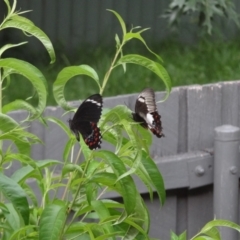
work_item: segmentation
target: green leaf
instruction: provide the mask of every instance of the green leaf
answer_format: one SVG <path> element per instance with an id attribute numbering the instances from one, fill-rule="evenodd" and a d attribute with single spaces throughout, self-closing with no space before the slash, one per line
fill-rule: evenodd
<path id="1" fill-rule="evenodd" d="M 108 209 L 100 200 L 95 200 L 97 201 L 91 201 L 91 204 L 93 208 L 97 213 L 101 221 L 103 221 L 107 218 L 111 216 Z M 106 223 L 105 222 L 102 226 L 103 228 L 105 233 L 113 233 L 114 231 L 114 230 L 110 222 Z"/>
<path id="2" fill-rule="evenodd" d="M 37 166 L 35 160 L 34 160 L 30 157 L 27 155 L 16 153 L 17 154 L 11 153 L 5 155 L 3 161 L 4 159 L 4 163 L 9 162 L 13 161 L 11 160 L 16 160 L 23 164 L 24 164 L 24 163 L 33 167 L 34 168 L 38 167 Z"/>
<path id="3" fill-rule="evenodd" d="M 27 198 L 27 197 L 23 189 L 14 181 L 10 178 L 0 173 L 0 190 L 3 194 L 13 205 L 18 211 L 21 215 L 26 225 L 29 223 L 29 213 L 30 215 L 29 208 Z"/>
<path id="4" fill-rule="evenodd" d="M 70 163 L 69 163 L 65 165 L 64 166 L 62 170 L 62 177 L 64 177 L 67 173 L 76 171 L 82 174 L 83 174 L 83 170 L 82 169 L 79 165 Z"/>
<path id="5" fill-rule="evenodd" d="M 0 208 L 3 213 L 9 213 L 8 209 L 6 205 L 0 202 Z M 1 212 L 1 214 L 2 214 L 2 213 Z"/>
<path id="6" fill-rule="evenodd" d="M 32 166 L 28 165 L 29 166 L 25 166 L 18 169 L 13 173 L 11 177 L 15 182 L 19 183 L 19 184 L 23 182 L 27 179 L 30 178 L 34 178 L 39 180 L 40 181 L 41 181 L 43 177 L 40 171 L 37 171 L 37 169 L 34 169 Z"/>
<path id="7" fill-rule="evenodd" d="M 67 210 L 66 203 L 59 200 L 57 202 L 50 204 L 47 205 L 45 209 L 44 209 L 40 218 L 39 227 L 39 240 L 51 240 L 62 239 L 62 233 L 64 226 L 66 218 L 66 214 Z"/>
<path id="8" fill-rule="evenodd" d="M 130 39 L 134 39 L 134 38 L 139 40 L 144 44 L 148 51 L 154 55 L 154 57 L 155 55 L 160 62 L 161 60 L 161 64 L 163 62 L 162 58 L 157 54 L 152 51 L 148 46 L 143 38 L 142 39 L 141 33 L 149 29 L 147 27 L 146 29 L 142 29 L 141 31 L 134 33 L 135 32 L 130 32 L 126 34 L 124 39 L 125 41 L 129 41 Z"/>
<path id="9" fill-rule="evenodd" d="M 149 240 L 149 238 L 146 232 L 136 223 L 134 223 L 136 222 L 132 220 L 128 218 L 123 221 L 136 229 L 142 234 L 144 235 L 144 238 L 141 239 L 144 239 Z"/>
<path id="10" fill-rule="evenodd" d="M 0 120 L 1 124 L 0 125 L 0 129 L 2 133 L 0 136 L 1 139 L 8 139 L 12 140 L 17 147 L 19 151 L 20 152 L 24 154 L 29 154 L 30 152 L 30 144 L 27 140 L 24 134 L 28 132 L 22 130 L 17 122 L 12 118 L 7 115 L 3 114 L 0 113 Z"/>
<path id="11" fill-rule="evenodd" d="M 211 237 L 216 240 L 221 240 L 220 232 L 219 231 L 217 227 L 212 227 L 210 230 L 204 233 L 205 234 L 210 237 Z"/>
<path id="12" fill-rule="evenodd" d="M 185 230 L 181 235 L 177 236 L 174 232 L 171 231 L 171 240 L 186 240 L 187 239 L 186 232 Z"/>
<path id="13" fill-rule="evenodd" d="M 185 230 L 179 237 L 179 240 L 186 240 L 187 239 L 186 232 Z"/>
<path id="14" fill-rule="evenodd" d="M 152 184 L 155 188 L 157 192 L 162 205 L 164 204 L 166 198 L 166 194 L 165 190 L 164 183 L 161 173 L 160 173 L 156 164 L 152 158 L 144 151 L 142 151 L 142 163 L 144 166 L 152 182 Z"/>
<path id="15" fill-rule="evenodd" d="M 8 14 L 10 14 L 11 8 L 11 7 L 8 0 L 4 0 L 5 4 L 6 3 L 8 10 Z M 13 1 L 16 2 L 16 0 Z"/>
<path id="16" fill-rule="evenodd" d="M 72 133 L 69 127 L 62 121 L 57 118 L 53 117 L 44 117 L 45 120 L 52 122 L 56 124 L 60 127 L 62 128 L 69 138 L 72 136 Z"/>
<path id="17" fill-rule="evenodd" d="M 60 106 L 65 110 L 72 110 L 73 108 L 68 105 L 65 99 L 64 94 L 64 88 L 67 82 L 73 77 L 79 75 L 86 75 L 90 77 L 95 80 L 95 81 L 98 85 L 100 90 L 99 78 L 95 70 L 89 66 L 87 65 L 81 65 L 79 66 L 75 66 L 65 67 L 58 75 L 53 85 L 53 91 L 54 97 L 59 106 Z"/>
<path id="18" fill-rule="evenodd" d="M 42 42 L 48 53 L 51 60 L 51 63 L 55 62 L 55 54 L 52 43 L 51 42 L 47 35 L 39 28 L 33 24 L 30 20 L 24 17 L 17 15 L 12 15 L 11 18 L 4 22 L 4 23 L 1 27 L 1 29 L 8 28 L 16 28 L 28 33 L 32 35 Z"/>
<path id="19" fill-rule="evenodd" d="M 8 44 L 4 45 L 1 49 L 0 47 L 0 58 L 2 54 L 7 50 L 11 48 L 17 47 L 23 45 L 27 43 L 28 42 L 22 42 L 18 44 Z"/>
<path id="20" fill-rule="evenodd" d="M 171 89 L 171 81 L 170 77 L 164 67 L 158 63 L 151 60 L 145 57 L 135 54 L 129 54 L 120 58 L 116 64 L 116 66 L 117 66 L 124 63 L 131 63 L 143 66 L 147 68 L 153 72 L 160 78 L 161 78 L 165 85 L 167 90 L 166 97 L 161 101 L 165 101 L 168 97 L 170 93 Z"/>
<path id="21" fill-rule="evenodd" d="M 179 240 L 179 238 L 175 233 L 171 231 L 171 234 L 170 239 L 173 240 Z"/>
<path id="22" fill-rule="evenodd" d="M 6 237 L 5 239 L 9 240 L 10 236 L 14 233 L 15 230 L 21 228 L 19 227 L 24 226 L 24 222 L 23 219 L 20 214 L 14 207 L 12 203 L 7 203 L 6 206 L 8 210 L 9 213 L 4 214 L 5 218 L 6 218 L 5 225 L 6 227 L 7 225 L 8 230 L 4 232 L 4 238 L 6 233 Z"/>
<path id="23" fill-rule="evenodd" d="M 64 163 L 58 160 L 46 159 L 43 160 L 40 160 L 36 161 L 37 166 L 40 168 L 42 168 L 50 166 L 57 164 L 62 164 Z"/>
<path id="24" fill-rule="evenodd" d="M 120 193 L 123 198 L 127 213 L 130 214 L 135 210 L 136 203 L 135 198 L 136 200 L 137 190 L 133 180 L 130 176 L 126 176 L 126 177 L 119 180 L 118 183 L 120 184 L 121 188 L 121 193 Z M 105 161 L 109 164 L 114 172 L 118 177 L 125 173 L 126 172 L 126 168 L 120 159 L 113 153 L 109 151 L 105 150 L 99 150 L 101 151 L 93 152 L 94 156 L 102 158 Z"/>
<path id="25" fill-rule="evenodd" d="M 109 9 L 106 10 L 109 11 L 113 13 L 117 18 L 121 26 L 123 33 L 123 38 L 125 36 L 126 32 L 126 26 L 124 21 L 121 17 L 116 11 Z"/>
<path id="26" fill-rule="evenodd" d="M 232 229 L 234 229 L 239 232 L 240 232 L 240 226 L 237 224 L 228 220 L 223 220 L 217 219 L 219 220 L 214 220 L 209 222 L 201 229 L 200 233 L 207 233 L 211 228 L 216 227 L 228 227 Z"/>
<path id="27" fill-rule="evenodd" d="M 29 112 L 33 115 L 37 114 L 36 113 L 36 110 L 32 105 L 27 102 L 23 100 L 18 99 L 14 101 L 7 104 L 3 106 L 2 111 L 2 113 L 6 113 L 5 114 L 11 111 L 19 110 L 22 109 L 20 110 L 25 110 Z"/>
<path id="28" fill-rule="evenodd" d="M 216 240 L 218 239 L 206 236 L 200 236 L 192 239 L 193 240 Z"/>
<path id="29" fill-rule="evenodd" d="M 12 69 L 19 74 L 20 74 L 27 78 L 33 85 L 33 86 L 38 94 L 39 100 L 38 106 L 36 107 L 34 112 L 31 112 L 32 116 L 31 115 L 31 120 L 38 118 L 42 113 L 44 110 L 46 106 L 47 94 L 46 87 L 47 89 L 47 83 L 45 78 L 43 75 L 37 68 L 30 64 L 24 61 L 12 58 L 8 58 L 4 59 L 0 59 L 0 67 Z M 30 111 L 33 108 L 29 108 Z"/>
<path id="30" fill-rule="evenodd" d="M 68 161 L 69 157 L 69 155 L 73 147 L 76 142 L 76 138 L 71 137 L 67 142 L 64 149 L 63 154 L 63 159 L 65 163 Z"/>

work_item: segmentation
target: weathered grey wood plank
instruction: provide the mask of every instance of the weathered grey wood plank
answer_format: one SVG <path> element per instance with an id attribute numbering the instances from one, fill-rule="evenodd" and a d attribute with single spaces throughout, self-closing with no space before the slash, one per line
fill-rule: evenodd
<path id="1" fill-rule="evenodd" d="M 201 150 L 207 148 L 213 148 L 214 127 L 221 125 L 221 101 L 222 97 L 221 90 L 221 84 L 208 84 L 210 85 L 198 86 L 200 85 L 190 86 L 187 91 L 188 111 L 188 151 Z"/>
<path id="2" fill-rule="evenodd" d="M 100 22 L 100 28 L 99 30 L 100 34 L 96 42 L 98 46 L 100 42 L 100 40 L 104 47 L 105 46 L 110 46 L 107 44 L 112 43 L 110 44 L 115 44 L 115 39 L 114 41 L 115 34 L 120 32 L 120 26 L 116 18 L 113 13 L 112 13 L 106 10 L 109 9 L 111 9 L 116 11 L 115 7 L 116 2 L 120 2 L 119 1 L 105 0 L 107 1 L 103 0 L 105 1 L 101 1 L 101 10 L 100 19 L 99 24 Z"/>
<path id="3" fill-rule="evenodd" d="M 29 10 L 33 10 L 30 13 L 30 17 L 34 24 L 39 27 L 41 28 L 43 25 L 43 19 L 42 2 L 40 1 L 22 1 L 20 6 L 20 4 L 17 5 L 21 8 L 22 11 Z"/>
<path id="4" fill-rule="evenodd" d="M 31 156 L 33 159 L 40 160 L 45 158 L 45 154 L 44 153 L 46 149 L 46 146 L 44 144 L 46 128 L 44 125 L 37 121 L 32 121 L 30 125 L 29 132 L 33 133 L 34 134 L 38 137 L 43 141 L 43 144 L 38 144 L 32 145 L 31 150 Z"/>
<path id="5" fill-rule="evenodd" d="M 125 21 L 128 27 L 128 31 L 129 30 L 133 27 L 140 26 L 141 22 L 141 15 L 140 17 L 141 9 L 141 2 L 137 2 L 139 3 L 137 4 L 133 1 L 128 1 L 127 4 L 127 8 L 125 10 L 127 14 L 126 13 L 127 19 L 126 17 Z M 133 10 L 134 8 L 134 12 Z"/>
<path id="6" fill-rule="evenodd" d="M 67 50 L 71 49 L 70 35 L 71 17 L 70 19 L 71 13 L 71 1 L 59 0 L 58 0 L 57 5 L 57 10 L 58 8 L 57 15 L 57 25 L 55 26 L 57 29 L 57 38 L 60 43 L 63 44 L 64 48 Z"/>
<path id="7" fill-rule="evenodd" d="M 42 1 L 43 12 L 42 13 L 42 20 L 43 24 L 42 26 L 44 30 L 45 28 L 45 32 L 48 36 L 52 42 L 56 42 L 58 38 L 57 35 L 57 28 L 58 23 L 57 18 L 58 14 L 56 10 L 58 7 L 56 1 L 50 1 L 44 0 L 46 1 Z M 34 13 L 36 11 L 35 9 Z M 67 39 L 66 40 L 67 42 Z"/>
<path id="8" fill-rule="evenodd" d="M 72 1 L 71 4 L 71 10 L 72 14 L 71 21 L 71 41 L 74 48 L 78 49 L 81 47 L 81 43 L 87 42 L 86 41 L 85 34 L 86 30 L 85 28 L 87 23 L 86 20 L 86 14 L 87 14 L 85 10 L 85 0 L 81 0 L 83 1 Z"/>
<path id="9" fill-rule="evenodd" d="M 120 13 L 128 25 L 134 24 L 135 26 L 150 27 L 151 29 L 148 33 L 144 33 L 144 38 L 146 38 L 147 42 L 158 41 L 167 38 L 170 33 L 167 27 L 167 21 L 159 16 L 166 10 L 169 3 L 168 1 L 158 0 L 151 1 L 137 0 L 130 1 L 126 0 L 117 1 L 113 0 L 97 0 L 89 1 L 85 0 L 77 1 L 71 0 L 32 1 L 22 0 L 18 2 L 17 9 L 25 10 L 32 9 L 33 11 L 30 15 L 30 19 L 45 32 L 48 34 L 55 44 L 60 41 L 73 52 L 78 45 L 88 43 L 88 42 L 99 45 L 100 40 L 102 40 L 105 35 L 103 45 L 109 44 L 112 36 L 120 29 L 118 21 L 113 20 L 113 16 L 109 18 L 105 10 L 107 7 Z M 189 19 L 184 18 L 181 25 L 181 33 L 179 36 L 180 41 L 189 42 L 196 40 L 194 33 L 196 33 L 196 29 L 191 26 Z M 233 24 L 225 24 L 224 21 L 221 27 L 225 26 L 224 32 L 232 37 L 237 35 L 237 27 Z M 40 45 L 35 46 L 32 43 L 31 47 L 35 50 L 41 50 Z M 51 11 L 43 7 L 48 5 L 56 6 L 51 8 Z M 235 0 L 236 6 L 238 12 L 240 7 L 237 0 Z M 77 14 L 71 14 L 73 9 Z M 62 16 L 61 18 L 57 19 L 56 15 Z M 50 21 L 46 21 L 46 19 L 51 19 Z M 72 9 L 69 12 L 69 7 Z"/>
<path id="10" fill-rule="evenodd" d="M 147 196 L 143 197 L 146 204 L 150 214 L 150 230 L 149 234 L 151 238 L 152 237 L 159 239 L 170 239 L 170 231 L 176 231 L 177 225 L 176 219 L 177 215 L 177 198 L 175 194 L 176 193 L 171 192 L 167 194 L 167 200 L 165 204 L 161 207 L 159 203 L 159 201 L 157 197 L 152 201 L 147 198 Z"/>
<path id="11" fill-rule="evenodd" d="M 206 186 L 206 187 L 194 189 L 194 190 L 189 191 L 188 198 L 188 215 L 187 219 L 188 223 L 187 232 L 188 239 L 189 239 L 194 236 L 197 232 L 199 232 L 204 225 L 209 221 L 214 219 L 213 212 L 213 187 L 211 186 Z"/>
<path id="12" fill-rule="evenodd" d="M 187 146 L 188 142 L 187 140 L 188 126 L 188 122 L 187 103 L 187 88 L 185 87 L 180 87 L 178 88 L 179 92 L 179 103 L 178 122 L 178 138 L 177 143 L 178 141 L 178 147 L 177 152 L 180 153 L 186 152 L 188 148 Z"/>
<path id="13" fill-rule="evenodd" d="M 187 218 L 188 202 L 187 204 L 188 198 L 188 189 L 186 188 L 182 188 L 174 191 L 177 197 L 177 208 L 176 225 L 176 234 L 179 235 L 185 231 L 187 230 L 187 222 L 188 222 Z M 167 200 L 168 202 L 168 199 Z"/>
<path id="14" fill-rule="evenodd" d="M 166 136 L 162 138 L 157 138 L 153 135 L 153 142 L 151 150 L 153 158 L 157 157 L 177 154 L 178 148 L 178 130 L 179 126 L 178 126 L 179 104 L 179 91 L 176 87 L 172 92 L 169 98 L 165 102 L 157 104 L 159 114 L 161 115 L 161 119 L 163 128 L 163 132 Z M 164 98 L 165 94 L 165 93 L 161 92 L 157 92 L 156 95 L 156 100 L 158 101 Z"/>
<path id="15" fill-rule="evenodd" d="M 95 27 L 98 25 L 99 19 L 99 11 L 100 1 L 96 0 L 91 0 L 93 1 L 86 1 L 85 4 L 85 12 L 86 10 L 85 21 L 86 28 L 85 35 L 86 35 L 85 38 L 87 43 L 92 44 L 96 43 L 96 39 L 97 39 L 99 35 L 98 32 L 98 28 Z"/>
<path id="16" fill-rule="evenodd" d="M 222 85 L 222 124 L 230 124 L 234 126 L 239 126 L 239 101 L 240 85 L 240 81 L 234 81 L 230 82 L 223 82 Z"/>

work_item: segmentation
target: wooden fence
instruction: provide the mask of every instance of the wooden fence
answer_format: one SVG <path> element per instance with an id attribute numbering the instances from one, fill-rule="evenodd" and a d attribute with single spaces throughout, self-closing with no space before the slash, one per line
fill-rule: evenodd
<path id="1" fill-rule="evenodd" d="M 174 88 L 171 93 L 169 98 L 163 103 L 158 104 L 158 110 L 162 117 L 163 131 L 166 137 L 159 139 L 153 136 L 153 141 L 151 153 L 157 164 L 164 178 L 167 194 L 166 203 L 161 209 L 156 195 L 152 203 L 144 186 L 139 182 L 137 182 L 138 188 L 142 194 L 150 211 L 151 219 L 151 236 L 156 238 L 165 240 L 170 239 L 170 230 L 179 234 L 185 230 L 187 230 L 189 238 L 198 232 L 206 222 L 214 218 L 213 194 L 214 146 L 214 129 L 219 126 L 227 124 L 240 127 L 240 81 L 230 81 L 215 84 L 203 85 L 195 85 L 187 87 L 182 87 Z M 32 157 L 36 159 L 62 159 L 63 148 L 67 140 L 67 136 L 58 126 L 53 123 L 49 123 L 49 127 L 46 128 L 37 122 L 33 122 L 30 127 L 29 131 L 36 134 L 44 141 L 45 145 L 37 145 L 33 147 L 32 153 Z M 113 107 L 120 104 L 125 104 L 133 110 L 137 94 L 133 94 L 104 98 L 104 107 Z M 62 116 L 64 112 L 60 107 L 48 107 L 43 115 L 56 117 L 66 122 L 70 115 Z M 26 113 L 19 111 L 11 114 L 17 121 L 26 118 Z M 236 199 L 238 196 L 238 190 L 231 188 L 231 196 Z M 231 205 L 230 195 L 224 192 L 226 201 L 226 205 Z M 159 91 L 156 95 L 157 100 L 163 99 L 164 93 Z M 239 172 L 237 162 L 234 171 L 238 181 Z M 226 156 L 226 159 L 219 160 L 231 164 L 230 157 Z M 238 150 L 232 158 L 239 160 Z M 222 216 L 228 220 L 230 213 Z M 239 215 L 239 209 L 235 207 L 234 211 Z M 72 103 L 78 107 L 79 102 Z M 220 205 L 220 209 L 227 207 Z M 239 142 L 237 142 L 237 151 L 239 146 Z M 230 190 L 229 186 L 224 191 Z M 229 238 L 228 239 L 234 240 L 237 238 Z M 236 140 L 233 145 L 236 147 Z M 226 167 L 223 171 L 228 171 Z M 223 149 L 223 147 L 217 147 Z"/>
<path id="2" fill-rule="evenodd" d="M 128 27 L 128 30 L 132 26 L 140 26 L 144 28 L 152 28 L 144 36 L 148 43 L 154 41 L 155 43 L 168 37 L 171 33 L 166 20 L 160 17 L 169 5 L 169 1 L 161 0 L 153 0 L 149 1 L 143 0 L 123 0 L 119 1 L 113 0 L 60 0 L 37 0 L 33 1 L 25 0 L 18 1 L 17 9 L 26 10 L 33 10 L 25 15 L 31 19 L 31 20 L 47 34 L 56 47 L 57 43 L 61 43 L 65 53 L 70 51 L 74 51 L 84 44 L 88 43 L 97 46 L 102 46 L 110 43 L 115 45 L 114 40 L 115 33 L 120 31 L 119 23 L 112 13 L 106 11 L 106 9 L 112 9 L 116 11 L 122 16 Z M 193 43 L 197 40 L 199 28 L 197 21 L 197 16 L 190 21 L 188 16 L 183 19 L 179 33 L 175 35 L 175 39 L 188 43 Z M 234 24 L 223 19 L 219 25 L 219 29 L 224 28 L 224 33 L 228 39 L 233 36 L 236 36 L 239 31 Z M 0 42 L 5 39 L 7 42 L 12 41 L 16 44 L 16 39 L 22 39 L 23 35 L 20 31 L 21 38 L 14 33 L 10 32 L 6 37 L 3 33 L 0 37 Z M 32 51 L 38 50 L 42 51 L 41 43 L 33 38 L 27 38 L 32 43 L 31 47 Z M 2 20 L 6 12 L 4 1 L 0 0 L 0 19 Z M 240 1 L 234 0 L 237 12 L 240 12 Z"/>

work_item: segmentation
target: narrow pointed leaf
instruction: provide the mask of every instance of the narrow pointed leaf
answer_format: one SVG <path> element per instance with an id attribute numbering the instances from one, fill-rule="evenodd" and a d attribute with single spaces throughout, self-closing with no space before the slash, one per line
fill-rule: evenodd
<path id="1" fill-rule="evenodd" d="M 119 180 L 118 182 L 121 186 L 121 194 L 123 198 L 127 213 L 130 214 L 135 210 L 136 203 L 135 199 L 136 199 L 137 192 L 136 187 L 133 180 L 130 176 L 126 176 L 126 177 Z M 102 151 L 94 152 L 94 156 L 99 157 L 100 157 L 109 164 L 114 172 L 118 177 L 125 173 L 126 172 L 126 168 L 120 159 L 113 153 L 109 151 L 104 150 L 100 150 Z"/>
<path id="2" fill-rule="evenodd" d="M 91 204 L 93 208 L 97 213 L 101 221 L 105 220 L 106 218 L 110 217 L 110 215 L 109 211 L 105 206 L 100 200 L 95 200 L 97 201 L 91 201 Z M 113 233 L 114 231 L 113 227 L 112 227 L 111 223 L 106 223 L 101 226 L 103 227 L 105 231 L 103 232 L 108 233 Z"/>
<path id="3" fill-rule="evenodd" d="M 113 13 L 117 18 L 121 26 L 123 32 L 123 36 L 125 36 L 126 32 L 126 27 L 125 23 L 122 18 L 117 12 L 113 10 L 107 9 L 107 11 L 109 11 Z"/>
<path id="4" fill-rule="evenodd" d="M 162 58 L 151 50 L 148 46 L 143 38 L 142 39 L 141 33 L 149 29 L 147 27 L 146 29 L 142 29 L 141 31 L 134 33 L 135 32 L 130 32 L 126 34 L 124 40 L 127 41 L 134 38 L 139 40 L 144 44 L 148 51 L 158 58 L 161 62 L 161 63 L 163 62 Z"/>
<path id="5" fill-rule="evenodd" d="M 27 102 L 23 100 L 18 99 L 14 101 L 7 104 L 3 106 L 2 111 L 2 113 L 6 113 L 5 114 L 11 111 L 19 110 L 21 110 L 19 109 L 28 111 L 31 115 L 35 115 L 36 114 L 36 110 L 32 105 Z"/>
<path id="6" fill-rule="evenodd" d="M 0 47 L 0 58 L 2 54 L 7 50 L 11 48 L 17 47 L 23 45 L 27 43 L 28 42 L 22 42 L 18 44 L 8 44 L 4 45 L 1 49 Z"/>
<path id="7" fill-rule="evenodd" d="M 43 75 L 37 68 L 30 64 L 24 61 L 12 58 L 7 58 L 5 59 L 0 59 L 0 67 L 13 69 L 13 70 L 27 78 L 33 85 L 33 86 L 37 93 L 39 98 L 38 106 L 35 108 L 36 112 L 32 113 L 31 120 L 36 118 L 40 116 L 44 110 L 46 106 L 47 94 L 47 90 L 46 92 L 47 85 L 45 77 Z"/>
<path id="8" fill-rule="evenodd" d="M 27 197 L 23 189 L 14 181 L 10 178 L 0 173 L 0 190 L 5 197 L 9 200 L 18 211 L 21 215 L 26 225 L 28 224 L 29 220 L 29 216 L 30 212 L 29 211 L 29 206 L 28 204 Z"/>
<path id="9" fill-rule="evenodd" d="M 165 190 L 164 183 L 162 176 L 156 164 L 153 160 L 149 155 L 147 155 L 145 151 L 142 151 L 142 163 L 144 166 L 152 182 L 152 184 L 155 188 L 157 192 L 162 205 L 164 204 L 166 198 L 166 194 Z"/>
<path id="10" fill-rule="evenodd" d="M 24 17 L 18 15 L 14 15 L 2 25 L 2 29 L 7 28 L 16 28 L 28 33 L 32 35 L 42 42 L 48 53 L 51 60 L 51 63 L 55 62 L 55 54 L 53 46 L 50 40 L 46 34 L 39 28 L 33 24 L 30 20 Z"/>
<path id="11" fill-rule="evenodd" d="M 68 105 L 64 96 L 64 89 L 67 82 L 73 77 L 79 75 L 85 75 L 90 77 L 98 84 L 99 88 L 100 88 L 98 75 L 94 69 L 87 65 L 81 65 L 79 66 L 75 66 L 65 67 L 58 75 L 56 80 L 53 85 L 53 91 L 54 97 L 59 106 L 60 106 L 65 110 L 72 110 L 73 108 Z"/>
<path id="12" fill-rule="evenodd" d="M 171 80 L 166 70 L 163 66 L 158 63 L 147 58 L 136 54 L 128 54 L 130 55 L 126 55 L 120 58 L 117 63 L 116 66 L 120 64 L 127 63 L 131 63 L 143 66 L 147 68 L 156 74 L 164 83 L 166 87 L 167 92 L 165 97 L 162 101 L 166 100 L 168 97 L 170 93 L 171 89 Z"/>
<path id="13" fill-rule="evenodd" d="M 45 209 L 44 209 L 40 218 L 39 227 L 39 240 L 51 240 L 62 239 L 61 235 L 63 227 L 65 222 L 67 209 L 64 202 L 57 201 L 59 202 L 55 203 L 54 203 L 47 205 Z"/>

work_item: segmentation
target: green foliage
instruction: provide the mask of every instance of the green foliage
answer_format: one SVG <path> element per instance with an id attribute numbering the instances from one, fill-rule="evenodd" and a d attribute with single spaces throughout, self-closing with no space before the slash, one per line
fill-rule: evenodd
<path id="1" fill-rule="evenodd" d="M 104 113 L 99 124 L 103 134 L 103 140 L 109 143 L 112 147 L 112 151 L 105 150 L 91 151 L 81 137 L 80 142 L 80 151 L 74 156 L 74 147 L 78 143 L 66 124 L 59 119 L 41 116 L 45 108 L 48 90 L 45 78 L 41 71 L 29 63 L 14 58 L 0 58 L 0 197 L 0 237 L 4 240 L 27 239 L 37 240 L 76 239 L 94 239 L 98 240 L 105 239 L 150 239 L 148 233 L 150 226 L 149 213 L 132 177 L 134 176 L 144 183 L 152 199 L 153 191 L 159 195 L 160 204 L 164 203 L 166 198 L 163 178 L 149 152 L 149 148 L 151 144 L 151 134 L 137 124 L 132 121 L 131 112 L 126 106 L 117 106 L 111 109 L 104 109 Z M 60 71 L 53 85 L 53 93 L 57 104 L 67 111 L 74 110 L 67 103 L 64 93 L 65 86 L 73 76 L 84 75 L 88 77 L 86 81 L 92 80 L 102 94 L 105 90 L 112 73 L 120 64 L 126 72 L 126 64 L 131 63 L 145 67 L 162 80 L 166 88 L 166 100 L 171 90 L 171 83 L 169 75 L 163 66 L 161 58 L 148 47 L 141 34 L 145 29 L 138 31 L 134 28 L 127 32 L 125 24 L 119 14 L 110 10 L 118 19 L 122 28 L 123 34 L 122 40 L 117 36 L 115 37 L 117 49 L 109 68 L 101 81 L 95 69 L 87 65 L 69 66 Z M 42 142 L 38 137 L 27 131 L 26 123 L 34 120 L 46 124 L 51 121 L 56 124 L 66 133 L 68 140 L 63 150 L 63 161 L 52 159 L 35 160 L 30 156 L 31 145 Z M 29 20 L 19 15 L 25 12 L 16 12 L 16 0 L 11 5 L 8 0 L 4 0 L 9 12 L 0 27 L 0 31 L 8 27 L 19 29 L 39 39 L 49 54 L 52 63 L 55 59 L 54 49 L 48 37 Z M 25 100 L 16 100 L 5 105 L 1 104 L 5 91 L 3 87 L 4 82 L 12 81 L 12 74 L 19 74 L 25 77 L 32 85 L 38 97 L 37 107 Z M 145 47 L 148 52 L 155 60 L 135 54 L 123 55 L 123 46 L 133 39 L 138 39 Z M 216 226 L 227 226 L 239 230 L 238 225 L 223 220 L 208 223 L 195 238 L 199 240 L 201 236 L 218 237 Z M 24 120 L 25 126 L 5 114 L 18 109 L 25 109 L 29 114 L 28 118 Z M 106 199 L 105 193 L 116 192 L 123 201 Z M 19 47 L 27 42 L 16 44 L 7 44 L 0 49 L 0 55 L 12 47 Z M 21 166 L 10 176 L 6 176 L 6 170 L 12 167 L 17 161 Z M 2 147 L 2 143 L 9 139 L 18 148 L 14 148 L 11 143 L 7 149 Z M 33 181 L 40 191 L 40 202 L 36 195 L 36 189 L 29 183 Z M 172 238 L 177 239 L 176 235 L 172 233 Z M 184 235 L 179 239 L 184 239 Z"/>
<path id="2" fill-rule="evenodd" d="M 216 220 L 216 219 L 209 222 L 201 229 L 199 233 L 198 233 L 193 237 L 189 240 L 221 240 L 220 231 L 219 233 L 218 227 L 228 227 L 234 229 L 239 232 L 240 232 L 240 226 L 230 221 L 226 220 Z M 171 232 L 171 240 L 186 240 L 186 232 L 184 232 L 180 235 L 178 237 L 175 233 Z"/>
<path id="3" fill-rule="evenodd" d="M 207 30 L 208 34 L 212 34 L 213 25 L 213 21 L 215 17 L 225 18 L 225 20 L 230 20 L 234 22 L 240 28 L 239 14 L 235 11 L 235 7 L 233 1 L 225 0 L 194 0 L 190 1 L 186 0 L 172 0 L 170 4 L 163 17 L 168 19 L 170 26 L 177 25 L 180 20 L 180 18 L 184 15 L 196 13 L 198 14 L 198 24 L 203 27 Z"/>
<path id="4" fill-rule="evenodd" d="M 14 81 L 13 74 L 20 74 L 29 81 L 38 97 L 38 105 L 32 105 L 28 100 L 16 99 L 4 106 L 0 100 L 0 132 L 1 149 L 0 162 L 0 180 L 1 216 L 0 235 L 2 240 L 13 239 L 88 239 L 115 239 L 120 236 L 131 239 L 149 239 L 148 232 L 150 224 L 148 212 L 133 180 L 133 175 L 139 178 L 148 188 L 151 196 L 156 190 L 162 205 L 166 199 L 163 179 L 155 163 L 149 155 L 149 147 L 151 143 L 151 137 L 150 133 L 131 121 L 131 111 L 125 106 L 120 106 L 104 111 L 100 124 L 103 134 L 103 139 L 113 146 L 114 151 L 100 150 L 91 152 L 81 138 L 80 145 L 80 151 L 76 156 L 72 153 L 77 141 L 66 125 L 59 119 L 41 116 L 46 106 L 48 89 L 46 79 L 39 69 L 27 62 L 12 58 L 0 58 L 1 78 L 0 93 L 2 98 L 10 81 Z M 59 73 L 53 85 L 53 93 L 57 104 L 67 111 L 74 110 L 67 103 L 64 93 L 65 85 L 75 76 L 84 75 L 88 77 L 87 81 L 93 80 L 102 95 L 113 70 L 120 65 L 126 70 L 126 64 L 132 63 L 146 67 L 164 82 L 168 96 L 171 89 L 171 83 L 170 78 L 161 64 L 161 58 L 149 49 L 141 34 L 145 30 L 127 32 L 125 24 L 121 17 L 115 12 L 111 11 L 118 18 L 123 30 L 123 37 L 121 42 L 116 36 L 117 46 L 116 53 L 104 78 L 100 80 L 96 71 L 88 65 L 70 66 L 63 68 Z M 26 127 L 5 114 L 18 109 L 26 110 L 30 114 L 24 122 L 38 120 L 45 124 L 52 122 L 58 125 L 67 135 L 69 139 L 63 151 L 63 162 L 54 159 L 36 160 L 32 159 L 30 153 L 31 145 L 42 142 L 38 137 L 26 131 Z M 55 59 L 55 54 L 51 43 L 47 36 L 29 20 L 21 16 L 25 12 L 16 12 L 16 0 L 11 5 L 9 1 L 5 0 L 9 12 L 0 27 L 0 31 L 10 27 L 21 30 L 39 39 L 48 52 L 52 63 Z M 134 38 L 143 43 L 149 53 L 155 57 L 157 61 L 152 60 L 140 55 L 123 55 L 123 46 Z M 105 199 L 104 194 L 112 191 L 117 193 L 122 198 L 123 204 L 113 200 Z M 16 44 L 7 44 L 0 49 L 0 56 L 10 48 L 19 47 L 27 42 Z M 20 167 L 10 176 L 5 175 L 6 170 L 14 165 L 16 161 L 20 163 Z M 34 190 L 29 183 L 29 178 L 38 186 L 41 196 L 41 203 L 37 198 Z M 12 143 L 7 150 L 1 148 L 4 140 L 10 140 L 18 148 L 14 150 Z M 58 193 L 60 188 L 64 189 L 60 197 Z M 56 171 L 58 165 L 62 172 Z"/>

